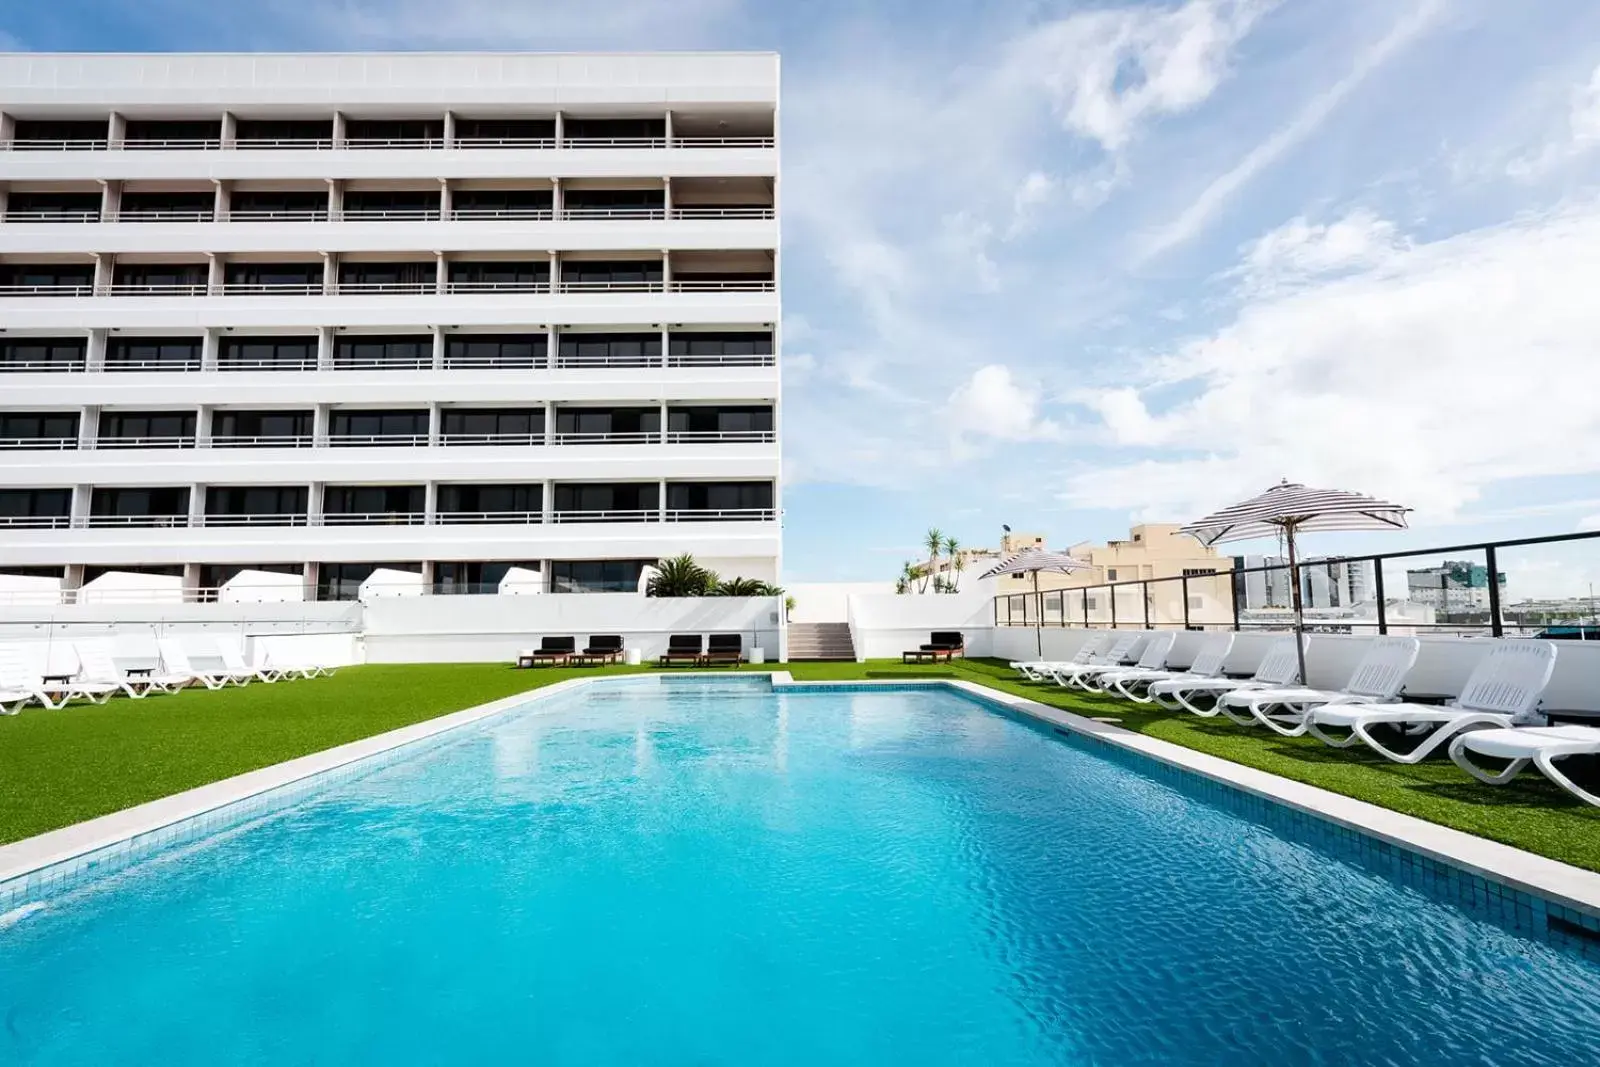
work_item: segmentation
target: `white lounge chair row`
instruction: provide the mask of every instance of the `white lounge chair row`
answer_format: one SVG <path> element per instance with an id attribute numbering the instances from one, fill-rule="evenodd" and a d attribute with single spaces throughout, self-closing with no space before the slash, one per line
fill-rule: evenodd
<path id="1" fill-rule="evenodd" d="M 1534 640 L 1496 640 L 1455 697 L 1443 705 L 1402 701 L 1399 696 L 1421 646 L 1415 637 L 1375 637 L 1341 690 L 1322 690 L 1295 684 L 1299 661 L 1292 636 L 1272 643 L 1250 679 L 1226 677 L 1221 670 L 1235 639 L 1231 633 L 1206 637 L 1188 666 L 1178 671 L 1167 666 L 1176 634 L 1104 633 L 1091 634 L 1072 660 L 1018 662 L 1011 665 L 1031 681 L 1102 692 L 1205 717 L 1224 716 L 1241 725 L 1264 726 L 1286 737 L 1309 735 L 1338 749 L 1363 744 L 1391 761 L 1414 765 L 1444 748 L 1459 767 L 1486 784 L 1505 784 L 1531 763 L 1555 784 L 1587 803 L 1600 807 L 1600 798 L 1562 770 L 1558 761 L 1573 756 L 1600 756 L 1600 726 L 1548 726 L 1539 702 L 1556 665 L 1557 649 L 1553 642 Z M 1473 756 L 1510 760 L 1503 770 L 1489 770 L 1476 763 Z"/>
<path id="2" fill-rule="evenodd" d="M 155 693 L 169 693 L 197 683 L 211 689 L 248 685 L 251 681 L 274 682 L 291 677 L 309 678 L 333 673 L 334 667 L 312 663 L 278 666 L 265 654 L 254 664 L 247 662 L 238 640 L 222 636 L 194 649 L 194 655 L 221 660 L 221 669 L 199 669 L 192 663 L 190 650 L 182 639 L 169 635 L 158 639 L 159 667 L 128 670 L 117 665 L 109 638 L 74 641 L 69 644 L 77 659 L 77 670 L 70 674 L 44 675 L 21 645 L 0 645 L 0 714 L 11 715 L 32 704 L 56 710 L 76 700 L 102 704 L 119 693 L 138 700 Z"/>

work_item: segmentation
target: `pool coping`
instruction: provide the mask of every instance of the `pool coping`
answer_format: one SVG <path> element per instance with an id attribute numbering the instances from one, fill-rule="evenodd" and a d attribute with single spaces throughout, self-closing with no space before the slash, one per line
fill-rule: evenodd
<path id="1" fill-rule="evenodd" d="M 1216 757 L 961 678 L 797 682 L 786 670 L 741 673 L 738 677 L 767 677 L 775 692 L 838 689 L 950 689 L 987 703 L 1171 766 L 1591 916 L 1600 919 L 1600 874 L 1330 791 Z M 0 847 L 0 886 L 286 786 L 477 723 L 511 709 L 612 680 L 617 676 L 591 676 L 564 680 L 236 776 L 18 841 Z M 726 673 L 686 672 L 671 677 L 728 677 Z"/>

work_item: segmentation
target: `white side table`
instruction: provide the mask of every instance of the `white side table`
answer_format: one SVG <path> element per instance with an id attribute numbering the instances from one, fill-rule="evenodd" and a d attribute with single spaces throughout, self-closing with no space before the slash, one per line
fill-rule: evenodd
<path id="1" fill-rule="evenodd" d="M 765 651 L 761 646 L 751 647 L 747 655 L 747 663 L 754 665 L 765 664 Z"/>
<path id="2" fill-rule="evenodd" d="M 625 648 L 623 655 L 623 661 L 626 665 L 637 666 L 641 664 L 642 660 L 641 650 L 637 648 Z"/>

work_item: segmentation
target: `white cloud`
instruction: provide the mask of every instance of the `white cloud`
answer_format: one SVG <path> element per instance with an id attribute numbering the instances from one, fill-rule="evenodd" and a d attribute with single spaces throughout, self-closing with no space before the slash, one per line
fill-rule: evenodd
<path id="1" fill-rule="evenodd" d="M 1444 0 L 1419 0 L 1387 34 L 1357 56 L 1349 73 L 1316 96 L 1289 122 L 1245 155 L 1235 166 L 1212 181 L 1176 219 L 1147 235 L 1137 258 L 1147 260 L 1194 237 L 1206 227 L 1214 216 L 1247 184 L 1314 133 L 1358 86 L 1397 54 L 1435 26 L 1444 10 Z"/>
<path id="2" fill-rule="evenodd" d="M 951 394 L 944 411 L 946 423 L 958 445 L 970 438 L 1016 442 L 1060 439 L 1063 430 L 1057 423 L 1040 417 L 1040 396 L 1036 387 L 1026 386 L 1017 380 L 1007 366 L 991 364 L 979 368 Z"/>
<path id="3" fill-rule="evenodd" d="M 699 44 L 708 24 L 726 19 L 739 12 L 739 0 L 675 0 L 670 4 L 652 0 L 610 0 L 600 4 L 562 0 L 344 0 L 338 3 L 309 4 L 304 0 L 267 0 L 266 11 L 327 38 L 371 46 L 434 47 L 477 45 L 511 48 L 593 47 L 614 49 L 631 45 L 657 48 Z M 232 5 L 221 5 L 232 16 Z"/>
<path id="4" fill-rule="evenodd" d="M 1397 240 L 1375 265 L 1341 276 L 1247 299 L 1231 323 L 1139 368 L 1148 387 L 1184 390 L 1189 398 L 1161 410 L 1145 411 L 1126 396 L 1108 394 L 1091 403 L 1107 435 L 1130 448 L 1158 443 L 1180 450 L 1172 457 L 1113 464 L 1070 474 L 1064 499 L 1082 506 L 1147 507 L 1170 514 L 1198 514 L 1269 485 L 1280 477 L 1371 492 L 1417 507 L 1416 522 L 1449 518 L 1494 483 L 1526 476 L 1586 475 L 1600 470 L 1600 360 L 1600 304 L 1591 294 L 1600 234 L 1600 203 L 1588 201 L 1548 213 L 1407 248 Z"/>
<path id="5" fill-rule="evenodd" d="M 1407 244 L 1393 223 L 1366 209 L 1358 209 L 1331 223 L 1313 223 L 1302 215 L 1245 246 L 1242 266 L 1229 273 L 1241 276 L 1245 290 L 1260 293 L 1271 292 L 1341 272 L 1374 266 L 1403 251 Z"/>
<path id="6" fill-rule="evenodd" d="M 1024 80 L 1033 80 L 1046 87 L 1063 127 L 1113 153 L 1123 151 L 1142 125 L 1157 118 L 1186 112 L 1208 99 L 1228 72 L 1232 49 L 1276 0 L 1190 0 L 1176 9 L 1147 6 L 1083 12 L 1041 26 L 1015 43 L 1006 66 Z"/>
<path id="7" fill-rule="evenodd" d="M 1587 82 L 1572 89 L 1563 126 L 1539 152 L 1514 159 L 1505 168 L 1510 177 L 1520 180 L 1534 180 L 1586 155 L 1600 145 L 1600 66 L 1596 66 Z"/>

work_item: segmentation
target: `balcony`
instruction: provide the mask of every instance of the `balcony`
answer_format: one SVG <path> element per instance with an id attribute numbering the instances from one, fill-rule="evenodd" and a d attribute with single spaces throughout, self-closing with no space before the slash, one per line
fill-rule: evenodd
<path id="1" fill-rule="evenodd" d="M 369 410 L 365 409 L 347 410 L 334 409 L 330 414 L 330 426 L 327 442 L 331 447 L 413 447 L 426 446 L 429 442 L 429 412 L 425 410 Z M 352 510 L 378 510 L 364 508 Z"/>
<path id="2" fill-rule="evenodd" d="M 232 193 L 227 212 L 227 222 L 323 222 L 329 219 L 329 197 L 325 191 L 257 191 L 239 190 Z"/>
<path id="3" fill-rule="evenodd" d="M 202 363 L 202 340 L 197 337 L 129 337 L 117 336 L 108 340 L 104 360 L 104 369 L 108 372 L 165 371 L 179 372 L 200 370 Z"/>
<path id="4" fill-rule="evenodd" d="M 564 332 L 558 336 L 556 366 L 560 368 L 617 367 L 644 367 L 661 365 L 661 336 L 659 332 L 596 333 Z"/>
<path id="5" fill-rule="evenodd" d="M 118 263 L 113 267 L 112 282 L 101 292 L 111 297 L 144 296 L 173 297 L 206 295 L 209 289 L 209 269 L 207 264 L 152 264 Z"/>
<path id="6" fill-rule="evenodd" d="M 550 287 L 550 263 L 541 261 L 450 261 L 448 265 L 446 288 L 451 293 L 516 292 L 547 292 Z"/>
<path id="7" fill-rule="evenodd" d="M 0 450 L 15 451 L 56 451 L 76 448 L 79 434 L 79 416 L 77 412 L 0 412 Z"/>
<path id="8" fill-rule="evenodd" d="M 305 486 L 209 486 L 206 490 L 204 514 L 200 518 L 199 525 L 210 527 L 264 526 L 302 526 L 308 524 L 307 507 L 309 492 Z"/>
<path id="9" fill-rule="evenodd" d="M 88 120 L 33 120 L 19 119 L 15 121 L 12 139 L 6 144 L 9 150 L 21 152 L 46 151 L 94 151 L 107 149 L 109 141 L 109 118 Z"/>
<path id="10" fill-rule="evenodd" d="M 553 191 L 547 188 L 527 189 L 458 189 L 451 192 L 451 219 L 459 221 L 496 220 L 549 221 L 553 218 Z"/>
<path id="11" fill-rule="evenodd" d="M 545 441 L 545 418 L 543 408 L 497 409 L 444 408 L 441 412 L 441 432 L 439 441 L 442 446 L 528 446 L 543 445 Z"/>
<path id="12" fill-rule="evenodd" d="M 339 218 L 350 221 L 437 221 L 441 216 L 441 199 L 438 191 L 403 191 L 350 191 L 345 193 L 339 213 Z"/>
<path id="13" fill-rule="evenodd" d="M 553 512 L 550 517 L 550 522 L 557 524 L 594 523 L 630 523 L 655 522 L 660 519 L 659 509 L 569 509 Z"/>
<path id="14" fill-rule="evenodd" d="M 93 295 L 95 266 L 84 263 L 57 263 L 53 264 L 0 264 L 0 296 L 23 297 L 79 297 Z"/>
<path id="15" fill-rule="evenodd" d="M 665 148 L 667 144 L 665 118 L 590 118 L 568 117 L 564 122 L 560 147 L 566 149 L 620 149 Z"/>
<path id="16" fill-rule="evenodd" d="M 190 492 L 188 488 L 169 487 L 147 488 L 121 488 L 95 487 L 91 493 L 89 515 L 73 522 L 74 527 L 81 523 L 89 527 L 143 527 L 170 528 L 188 526 Z"/>
<path id="17" fill-rule="evenodd" d="M 431 335 L 341 335 L 335 338 L 332 355 L 334 370 L 420 370 L 432 368 L 433 359 L 433 340 Z"/>
<path id="18" fill-rule="evenodd" d="M 97 222 L 101 219 L 102 197 L 99 192 L 74 193 L 70 192 L 44 193 L 12 192 L 7 199 L 5 218 L 6 223 L 86 223 Z"/>
<path id="19" fill-rule="evenodd" d="M 216 448 L 307 448 L 313 446 L 313 412 L 301 410 L 218 410 L 212 416 L 210 446 Z"/>
<path id="20" fill-rule="evenodd" d="M 471 150 L 482 149 L 550 149 L 556 147 L 556 124 L 554 119 L 479 119 L 458 117 L 455 126 L 455 135 L 452 147 Z"/>
<path id="21" fill-rule="evenodd" d="M 677 523 L 698 522 L 770 522 L 776 519 L 773 483 L 768 481 L 743 482 L 669 482 L 666 487 L 666 508 L 663 513 L 664 521 Z"/>
<path id="22" fill-rule="evenodd" d="M 434 260 L 421 261 L 357 263 L 343 262 L 339 265 L 337 292 L 341 295 L 374 293 L 397 295 L 433 294 L 438 291 L 438 267 Z"/>
<path id="23" fill-rule="evenodd" d="M 280 336 L 270 335 L 262 337 L 222 337 L 218 353 L 218 369 L 224 371 L 305 371 L 318 369 L 319 338 L 312 336 Z"/>
<path id="24" fill-rule="evenodd" d="M 546 365 L 549 340 L 544 333 L 532 334 L 450 334 L 445 336 L 444 369 L 536 369 Z"/>
<path id="25" fill-rule="evenodd" d="M 123 193 L 115 215 L 117 222 L 140 223 L 175 222 L 189 223 L 214 221 L 215 195 L 212 191 L 181 193 L 129 192 Z"/>
<path id="26" fill-rule="evenodd" d="M 135 412 L 101 411 L 97 435 L 92 447 L 99 450 L 134 449 L 178 449 L 195 447 L 196 414 L 192 412 Z"/>
<path id="27" fill-rule="evenodd" d="M 330 150 L 334 144 L 332 120 L 292 120 L 239 118 L 236 123 L 233 147 L 242 150 Z"/>
<path id="28" fill-rule="evenodd" d="M 346 124 L 343 147 L 359 150 L 416 149 L 442 148 L 444 144 L 444 124 L 442 119 L 349 119 Z"/>
<path id="29" fill-rule="evenodd" d="M 663 513 L 663 520 L 670 523 L 699 522 L 768 522 L 777 520 L 777 512 L 771 508 L 748 508 L 720 509 L 703 508 L 699 509 L 669 509 Z"/>
<path id="30" fill-rule="evenodd" d="M 220 120 L 146 120 L 128 119 L 125 125 L 121 146 L 128 150 L 203 150 L 220 148 L 222 143 L 222 125 Z"/>
<path id="31" fill-rule="evenodd" d="M 661 419 L 659 408 L 639 407 L 595 408 L 560 407 L 555 410 L 554 432 L 550 440 L 557 445 L 635 445 L 661 443 Z"/>

